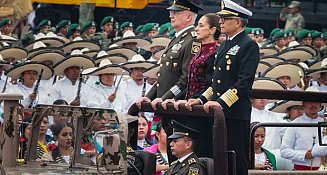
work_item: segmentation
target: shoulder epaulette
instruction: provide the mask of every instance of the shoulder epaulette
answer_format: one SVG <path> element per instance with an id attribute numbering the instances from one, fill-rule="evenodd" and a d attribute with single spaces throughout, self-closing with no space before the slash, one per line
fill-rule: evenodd
<path id="1" fill-rule="evenodd" d="M 178 160 L 173 161 L 170 165 L 171 165 L 171 166 L 177 163 Z"/>
<path id="2" fill-rule="evenodd" d="M 188 164 L 190 165 L 197 162 L 196 161 L 194 158 L 191 158 L 188 160 Z"/>

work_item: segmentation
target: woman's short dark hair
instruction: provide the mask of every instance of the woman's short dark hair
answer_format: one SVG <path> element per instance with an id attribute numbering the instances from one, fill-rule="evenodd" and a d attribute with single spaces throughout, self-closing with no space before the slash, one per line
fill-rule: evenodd
<path id="1" fill-rule="evenodd" d="M 215 27 L 216 27 L 216 32 L 215 32 L 213 37 L 214 37 L 215 40 L 218 40 L 219 38 L 219 36 L 221 33 L 219 22 L 219 17 L 214 13 L 208 13 L 204 15 L 207 19 L 207 23 L 209 24 L 210 28 Z"/>

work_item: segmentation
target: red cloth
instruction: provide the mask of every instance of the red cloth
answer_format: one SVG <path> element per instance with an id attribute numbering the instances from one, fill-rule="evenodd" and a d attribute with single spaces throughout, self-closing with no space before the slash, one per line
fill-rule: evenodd
<path id="1" fill-rule="evenodd" d="M 294 164 L 294 169 L 297 170 L 317 170 L 320 168 L 318 167 L 312 167 L 301 165 Z"/>

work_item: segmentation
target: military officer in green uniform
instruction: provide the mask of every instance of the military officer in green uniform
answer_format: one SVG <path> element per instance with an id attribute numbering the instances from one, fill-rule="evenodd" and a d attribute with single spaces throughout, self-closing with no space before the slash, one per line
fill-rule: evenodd
<path id="1" fill-rule="evenodd" d="M 43 20 L 39 23 L 39 24 L 36 29 L 35 34 L 42 33 L 47 34 L 50 29 L 51 29 L 51 25 L 52 25 L 50 20 L 45 19 Z M 21 42 L 23 46 L 34 41 L 35 39 L 35 35 L 34 37 L 33 31 L 30 31 L 24 35 L 21 39 Z"/>
<path id="2" fill-rule="evenodd" d="M 17 34 L 13 34 L 11 33 L 12 27 L 12 20 L 9 19 L 9 18 L 5 18 L 1 20 L 0 23 L 0 30 L 2 35 L 4 35 L 12 37 L 18 39 L 18 38 Z"/>
<path id="3" fill-rule="evenodd" d="M 122 23 L 120 27 L 120 34 L 122 37 L 124 33 L 128 30 L 134 31 L 133 30 L 133 28 L 134 26 L 132 22 L 127 21 L 127 22 Z"/>
<path id="4" fill-rule="evenodd" d="M 96 33 L 92 38 L 98 42 L 104 50 L 108 49 L 114 37 L 113 31 L 114 27 L 114 18 L 111 16 L 106 16 L 101 22 L 101 28 L 102 32 L 100 33 Z"/>
<path id="5" fill-rule="evenodd" d="M 159 24 L 157 23 L 148 23 L 144 25 L 142 29 L 142 33 L 144 37 L 148 38 L 152 38 L 156 36 L 159 32 Z"/>
<path id="6" fill-rule="evenodd" d="M 300 10 L 300 2 L 296 1 L 292 1 L 290 5 L 286 8 L 283 8 L 281 12 L 279 17 L 282 21 L 286 21 L 285 28 L 285 30 L 292 29 L 294 30 L 295 34 L 298 34 L 299 31 L 304 28 L 305 24 L 305 22 L 304 18 L 301 14 L 299 10 Z"/>
<path id="7" fill-rule="evenodd" d="M 304 45 L 311 46 L 312 44 L 312 40 L 311 33 L 310 31 L 306 29 L 301 29 L 303 30 L 299 31 L 298 35 L 297 39 L 298 37 L 298 43 L 299 41 L 300 45 Z"/>
<path id="8" fill-rule="evenodd" d="M 79 37 L 81 33 L 80 30 L 80 26 L 76 23 L 74 23 L 70 25 L 67 29 L 67 34 L 65 36 L 66 38 L 72 41 L 75 39 L 73 38 Z"/>
<path id="9" fill-rule="evenodd" d="M 92 37 L 96 32 L 96 25 L 94 21 L 87 21 L 83 23 L 81 27 L 81 39 L 82 37 L 85 41 L 86 40 L 90 41 Z"/>
<path id="10" fill-rule="evenodd" d="M 171 30 L 172 27 L 170 23 L 164 23 L 166 24 L 162 24 L 159 28 L 159 32 L 158 35 L 170 36 L 169 35 L 169 34 Z"/>
<path id="11" fill-rule="evenodd" d="M 177 121 L 172 120 L 172 124 L 174 129 L 173 134 L 168 137 L 168 139 L 172 139 L 170 143 L 172 155 L 179 159 L 173 162 L 172 162 L 166 174 L 167 175 L 200 175 L 204 175 L 206 174 L 206 170 L 204 166 L 199 160 L 198 158 L 193 151 L 194 146 L 195 146 L 194 142 L 196 138 L 199 134 L 199 132 L 189 127 L 177 122 Z"/>
<path id="12" fill-rule="evenodd" d="M 70 24 L 71 26 L 71 24 L 70 20 L 61 20 L 56 26 L 56 31 L 58 36 L 60 36 L 65 37 L 68 31 L 67 29 Z"/>

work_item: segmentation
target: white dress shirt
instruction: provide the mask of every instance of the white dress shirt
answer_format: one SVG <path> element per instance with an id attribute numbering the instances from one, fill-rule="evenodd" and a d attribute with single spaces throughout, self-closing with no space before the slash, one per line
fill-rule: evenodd
<path id="1" fill-rule="evenodd" d="M 313 159 L 305 159 L 305 155 L 307 151 L 312 149 L 313 145 L 318 142 L 318 132 L 317 128 L 303 127 L 291 127 L 287 128 L 284 136 L 282 141 L 281 150 L 281 155 L 283 158 L 291 160 L 293 164 L 296 164 L 306 166 L 320 167 L 320 157 L 316 157 Z M 312 119 L 307 116 L 304 113 L 303 115 L 295 119 L 292 123 L 315 123 L 322 122 L 323 118 L 319 117 Z M 312 161 L 312 166 L 311 164 Z"/>
<path id="2" fill-rule="evenodd" d="M 314 157 L 318 157 L 327 156 L 327 146 L 321 146 L 320 147 L 319 142 L 317 142 L 312 149 L 312 156 Z M 322 138 L 322 142 L 323 144 L 327 144 L 327 135 Z"/>

